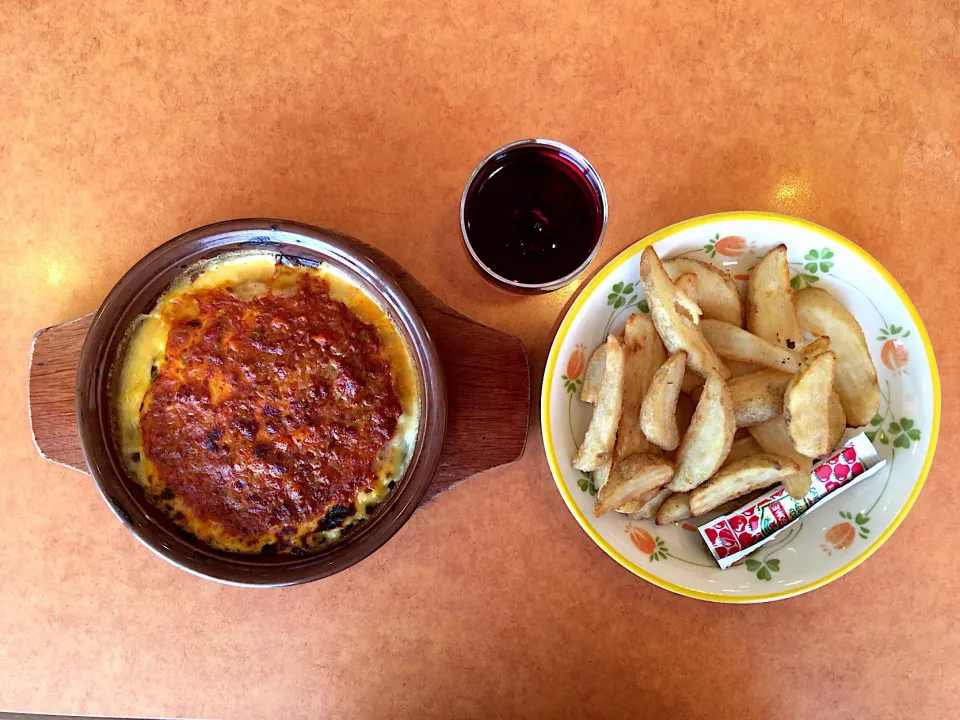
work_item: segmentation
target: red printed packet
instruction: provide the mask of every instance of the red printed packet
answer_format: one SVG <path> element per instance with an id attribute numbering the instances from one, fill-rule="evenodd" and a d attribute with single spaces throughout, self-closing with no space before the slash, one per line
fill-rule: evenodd
<path id="1" fill-rule="evenodd" d="M 879 458 L 874 447 L 864 433 L 849 439 L 840 450 L 814 468 L 811 474 L 812 485 L 806 496 L 800 499 L 792 498 L 781 485 L 732 513 L 718 517 L 700 527 L 699 531 L 711 553 L 723 569 L 756 550 L 802 517 L 814 507 L 832 498 L 866 478 L 873 475 L 886 465 L 886 461 Z"/>

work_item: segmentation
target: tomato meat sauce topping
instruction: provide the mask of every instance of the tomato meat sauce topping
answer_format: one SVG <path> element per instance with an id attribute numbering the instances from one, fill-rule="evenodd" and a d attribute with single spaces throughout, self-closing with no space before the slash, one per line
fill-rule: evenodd
<path id="1" fill-rule="evenodd" d="M 377 328 L 362 321 L 343 303 L 331 297 L 327 279 L 302 271 L 288 289 L 243 299 L 224 287 L 194 289 L 161 306 L 161 314 L 169 327 L 164 362 L 154 370 L 139 413 L 143 450 L 163 491 L 154 499 L 176 522 L 216 547 L 216 538 L 201 536 L 196 527 L 214 526 L 218 537 L 231 539 L 230 550 L 243 552 L 311 550 L 319 533 L 341 526 L 353 514 L 358 494 L 369 492 L 376 481 L 377 456 L 395 433 L 402 408 L 393 384 L 390 361 L 381 351 Z M 296 272 L 278 265 L 277 272 Z"/>

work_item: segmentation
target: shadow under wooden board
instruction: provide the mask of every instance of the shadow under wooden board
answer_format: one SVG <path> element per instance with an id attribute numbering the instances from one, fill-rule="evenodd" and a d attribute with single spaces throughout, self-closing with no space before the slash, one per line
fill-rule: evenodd
<path id="1" fill-rule="evenodd" d="M 443 365 L 447 388 L 448 404 L 446 433 L 435 475 L 420 504 L 420 508 L 454 485 L 478 473 L 518 460 L 524 451 L 528 427 L 530 403 L 530 373 L 526 352 L 519 338 L 479 324 L 452 310 L 429 292 L 389 256 L 366 244 L 363 250 L 394 277 L 412 298 L 435 344 Z M 75 411 L 76 375 L 83 343 L 94 316 L 94 312 L 74 320 L 39 331 L 33 339 L 29 366 L 28 397 L 32 433 L 41 456 L 88 474 L 77 430 Z"/>

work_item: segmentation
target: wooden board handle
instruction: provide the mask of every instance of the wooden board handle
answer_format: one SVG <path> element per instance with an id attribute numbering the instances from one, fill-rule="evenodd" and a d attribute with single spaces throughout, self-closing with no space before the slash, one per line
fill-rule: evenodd
<path id="1" fill-rule="evenodd" d="M 530 397 L 530 376 L 527 355 L 520 339 L 474 322 L 439 301 L 392 259 L 370 246 L 364 246 L 370 257 L 395 277 L 413 299 L 438 350 L 444 368 L 447 385 L 448 407 L 446 434 L 435 475 L 422 500 L 421 507 L 451 487 L 480 472 L 518 460 L 524 451 L 529 419 Z M 89 473 L 78 437 L 75 413 L 76 374 L 83 342 L 93 318 L 92 313 L 72 321 L 42 330 L 34 336 L 30 358 L 28 396 L 32 432 L 40 454 L 47 459 Z"/>
<path id="2" fill-rule="evenodd" d="M 81 448 L 75 414 L 76 376 L 84 340 L 92 322 L 94 312 L 71 321 L 41 330 L 35 334 L 31 347 L 28 382 L 28 404 L 32 433 L 39 452 L 45 458 L 89 474 Z"/>

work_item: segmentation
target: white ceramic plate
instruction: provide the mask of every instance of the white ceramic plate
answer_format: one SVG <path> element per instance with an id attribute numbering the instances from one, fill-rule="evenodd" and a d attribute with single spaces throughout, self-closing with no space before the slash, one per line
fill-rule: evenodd
<path id="1" fill-rule="evenodd" d="M 815 589 L 850 571 L 874 552 L 899 525 L 917 498 L 933 458 L 940 418 L 940 384 L 930 340 L 916 310 L 896 281 L 879 263 L 852 242 L 820 226 L 790 217 L 760 213 L 728 213 L 693 219 L 661 230 L 620 253 L 584 287 L 560 325 L 547 361 L 541 399 L 542 431 L 549 465 L 566 504 L 590 537 L 621 565 L 654 584 L 689 597 L 722 602 L 760 602 L 787 597 Z M 761 255 L 782 242 L 787 246 L 794 287 L 821 286 L 836 296 L 862 325 L 878 372 L 882 395 L 880 413 L 866 429 L 889 467 L 817 509 L 740 565 L 721 571 L 708 553 L 692 522 L 665 527 L 612 512 L 596 520 L 591 513 L 595 492 L 590 477 L 574 469 L 570 463 L 589 423 L 593 407 L 578 400 L 583 370 L 588 355 L 610 332 L 619 333 L 631 313 L 647 309 L 639 284 L 639 257 L 642 249 L 653 243 L 662 259 L 683 256 L 709 261 L 743 279 Z"/>

